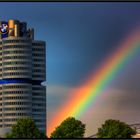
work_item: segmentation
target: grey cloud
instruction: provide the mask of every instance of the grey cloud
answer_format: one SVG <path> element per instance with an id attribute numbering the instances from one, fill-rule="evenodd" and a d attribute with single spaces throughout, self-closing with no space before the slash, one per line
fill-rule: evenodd
<path id="1" fill-rule="evenodd" d="M 97 133 L 98 128 L 103 124 L 105 120 L 110 119 L 118 119 L 125 122 L 129 124 L 135 123 L 139 123 L 139 118 L 140 114 L 139 109 L 140 102 L 139 104 L 140 96 L 132 98 L 128 91 L 124 90 L 116 89 L 109 89 L 107 93 L 102 93 L 102 95 L 100 95 L 93 105 L 89 108 L 87 110 L 80 118 L 85 124 L 86 122 L 86 136 L 89 136 L 93 134 Z"/>
<path id="2" fill-rule="evenodd" d="M 67 99 L 70 99 L 68 98 L 72 95 L 70 93 L 72 92 L 69 92 L 75 89 L 74 87 L 69 87 L 61 85 L 48 85 L 47 88 L 47 99 L 48 111 L 50 111 L 56 109 L 56 110 L 61 106 L 62 106 Z"/>

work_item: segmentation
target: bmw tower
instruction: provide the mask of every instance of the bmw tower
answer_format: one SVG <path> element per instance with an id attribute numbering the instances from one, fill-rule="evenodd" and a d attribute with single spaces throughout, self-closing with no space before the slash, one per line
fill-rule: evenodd
<path id="1" fill-rule="evenodd" d="M 31 116 L 34 120 L 38 128 L 44 133 L 46 133 L 46 87 L 41 84 L 42 82 L 46 80 L 46 53 L 45 42 L 38 40 L 34 40 L 34 28 L 27 28 L 27 22 L 21 22 L 17 20 L 10 20 L 8 21 L 1 21 L 0 24 L 0 136 L 4 135 L 5 133 L 10 131 L 12 125 L 16 123 L 17 119 L 23 117 L 27 116 Z"/>

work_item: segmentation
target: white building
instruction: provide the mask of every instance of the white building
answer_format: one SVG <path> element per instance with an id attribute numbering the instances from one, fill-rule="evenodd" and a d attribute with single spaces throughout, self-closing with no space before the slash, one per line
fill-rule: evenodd
<path id="1" fill-rule="evenodd" d="M 8 22 L 2 21 L 0 24 L 0 29 L 1 33 L 0 40 L 0 136 L 4 135 L 7 132 L 11 129 L 11 125 L 16 123 L 17 118 L 25 116 L 32 116 L 37 126 L 42 132 L 46 133 L 46 87 L 42 86 L 41 83 L 46 80 L 46 53 L 45 55 L 46 50 L 44 41 L 38 41 L 34 40 L 34 34 L 33 29 L 27 29 L 27 26 L 25 22 L 21 22 L 16 20 L 9 20 Z"/>

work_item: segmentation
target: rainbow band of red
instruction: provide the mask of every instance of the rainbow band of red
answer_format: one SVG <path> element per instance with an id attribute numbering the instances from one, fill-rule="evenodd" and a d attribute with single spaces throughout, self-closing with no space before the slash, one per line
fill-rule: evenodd
<path id="1" fill-rule="evenodd" d="M 68 117 L 72 116 L 74 117 L 78 117 L 82 115 L 89 106 L 93 103 L 96 98 L 97 95 L 101 94 L 113 79 L 113 78 L 117 76 L 118 72 L 127 64 L 128 60 L 132 58 L 132 56 L 136 54 L 140 49 L 140 34 L 139 30 L 136 32 L 135 32 L 130 36 L 123 41 L 116 51 L 104 61 L 104 62 L 95 73 L 89 75 L 89 79 L 83 84 L 73 93 L 73 91 L 71 91 L 73 96 L 65 103 L 64 104 L 62 108 L 60 108 L 54 117 L 48 122 L 47 129 L 47 135 L 50 136 L 51 132 L 64 120 Z"/>

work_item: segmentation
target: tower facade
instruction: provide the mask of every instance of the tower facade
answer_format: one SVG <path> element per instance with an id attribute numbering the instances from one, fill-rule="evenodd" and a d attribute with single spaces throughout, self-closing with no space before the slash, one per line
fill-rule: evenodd
<path id="1" fill-rule="evenodd" d="M 46 80 L 46 53 L 45 55 L 46 50 L 44 41 L 40 41 L 34 40 L 34 29 L 27 29 L 27 22 L 21 22 L 17 20 L 10 20 L 7 22 L 4 21 L 0 22 L 0 30 L 1 34 L 0 35 L 0 137 L 11 129 L 12 124 L 15 124 L 18 118 L 26 116 L 31 116 L 34 120 L 37 126 L 42 132 L 46 133 L 46 87 L 40 84 Z"/>

